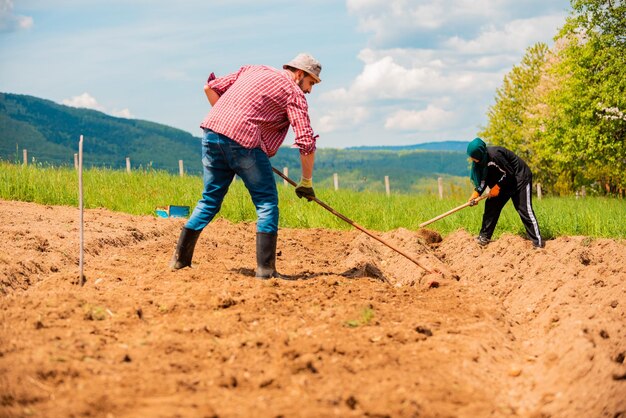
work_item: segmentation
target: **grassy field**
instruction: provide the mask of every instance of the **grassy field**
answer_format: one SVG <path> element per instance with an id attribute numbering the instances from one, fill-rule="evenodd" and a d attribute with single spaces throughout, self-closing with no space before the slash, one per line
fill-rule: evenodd
<path id="1" fill-rule="evenodd" d="M 103 208 L 138 215 L 154 215 L 156 206 L 187 205 L 193 210 L 202 190 L 201 177 L 180 177 L 161 171 L 127 173 L 123 171 L 100 169 L 87 169 L 83 175 L 85 208 Z M 378 231 L 386 231 L 402 227 L 413 230 L 419 229 L 419 224 L 464 203 L 465 197 L 441 199 L 433 195 L 386 194 L 315 188 L 318 198 L 363 227 Z M 583 235 L 593 237 L 626 238 L 626 200 L 598 197 L 574 198 L 545 198 L 533 201 L 536 214 L 545 239 L 566 235 Z M 23 166 L 0 162 L 0 198 L 6 200 L 19 200 L 54 205 L 78 206 L 78 175 L 74 169 L 39 166 Z M 297 198 L 291 186 L 283 186 L 281 179 L 278 187 L 280 203 L 280 227 L 348 229 L 352 227 L 314 203 Z M 254 222 L 256 215 L 248 194 L 241 181 L 234 181 L 218 216 L 234 222 Z M 476 207 L 468 207 L 428 226 L 444 235 L 462 228 L 476 234 L 480 228 L 483 202 Z M 523 225 L 510 202 L 503 212 L 497 227 L 495 237 L 503 233 L 524 234 Z M 472 194 L 468 186 L 467 195 Z"/>

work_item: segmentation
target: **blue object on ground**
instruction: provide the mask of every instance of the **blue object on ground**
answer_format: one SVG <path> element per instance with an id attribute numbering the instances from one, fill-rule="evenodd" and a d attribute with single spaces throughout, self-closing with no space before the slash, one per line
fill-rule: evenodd
<path id="1" fill-rule="evenodd" d="M 189 216 L 190 210 L 190 206 L 185 206 L 169 205 L 166 207 L 157 207 L 155 212 L 158 217 L 165 218 L 173 217 L 174 218 L 185 218 Z"/>

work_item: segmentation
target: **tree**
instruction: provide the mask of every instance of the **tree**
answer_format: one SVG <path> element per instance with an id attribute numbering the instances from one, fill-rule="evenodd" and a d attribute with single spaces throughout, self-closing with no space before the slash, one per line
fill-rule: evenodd
<path id="1" fill-rule="evenodd" d="M 536 174 L 536 178 L 554 192 L 561 194 L 570 193 L 583 185 L 596 187 L 598 191 L 614 194 L 623 194 L 626 187 L 626 8 L 623 0 L 571 0 L 572 10 L 564 25 L 555 38 L 555 45 L 549 52 L 541 43 L 529 48 L 520 66 L 516 66 L 505 78 L 503 87 L 497 90 L 495 105 L 490 108 L 488 126 L 480 133 L 490 142 L 507 147 L 523 156 Z"/>
<path id="2" fill-rule="evenodd" d="M 559 53 L 560 60 L 550 70 L 559 81 L 556 87 L 544 97 L 552 111 L 544 121 L 546 135 L 537 150 L 542 158 L 553 163 L 555 175 L 559 174 L 558 191 L 570 191 L 584 185 L 601 184 L 604 192 L 615 193 L 622 191 L 626 185 L 626 119 L 623 114 L 626 109 L 626 6 L 621 1 L 581 0 L 572 0 L 573 10 L 557 37 L 566 45 Z"/>
<path id="3" fill-rule="evenodd" d="M 520 66 L 514 66 L 510 73 L 505 76 L 503 86 L 496 91 L 496 103 L 488 110 L 488 124 L 479 134 L 483 139 L 492 144 L 506 147 L 517 153 L 525 159 L 530 161 L 532 151 L 527 126 L 529 116 L 528 109 L 534 104 L 534 92 L 540 80 L 548 51 L 547 44 L 539 43 L 527 49 Z"/>

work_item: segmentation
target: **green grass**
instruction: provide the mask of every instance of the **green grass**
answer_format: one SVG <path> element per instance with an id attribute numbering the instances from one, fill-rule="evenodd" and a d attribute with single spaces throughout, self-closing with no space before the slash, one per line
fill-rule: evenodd
<path id="1" fill-rule="evenodd" d="M 138 215 L 153 215 L 156 206 L 185 205 L 194 208 L 202 189 L 202 178 L 193 176 L 181 177 L 161 171 L 136 171 L 129 173 L 122 171 L 102 169 L 86 169 L 83 174 L 85 208 L 102 208 Z M 421 223 L 464 203 L 466 196 L 440 199 L 434 195 L 411 194 L 393 194 L 389 197 L 382 193 L 316 188 L 318 198 L 363 227 L 377 231 L 386 231 L 402 227 L 416 231 Z M 552 197 L 534 201 L 534 208 L 543 234 L 546 239 L 567 235 L 583 235 L 591 237 L 626 238 L 626 200 L 599 197 L 573 198 Z M 59 168 L 44 166 L 23 166 L 0 162 L 0 198 L 6 200 L 18 200 L 54 205 L 78 206 L 78 174 L 73 168 Z M 284 186 L 281 179 L 278 185 L 280 204 L 280 227 L 348 229 L 353 228 L 315 203 L 297 199 L 292 186 Z M 241 181 L 234 181 L 218 215 L 233 222 L 254 222 L 257 217 L 248 194 Z M 484 202 L 476 207 L 468 207 L 428 226 L 444 236 L 461 228 L 476 234 L 480 228 Z M 510 202 L 504 209 L 496 230 L 496 237 L 504 233 L 524 234 L 523 225 Z M 472 193 L 468 186 L 467 197 Z"/>
<path id="2" fill-rule="evenodd" d="M 349 320 L 345 322 L 345 326 L 352 328 L 355 328 L 360 326 L 369 325 L 375 317 L 375 312 L 372 306 L 370 305 L 362 309 L 360 314 L 360 318 L 358 319 Z"/>

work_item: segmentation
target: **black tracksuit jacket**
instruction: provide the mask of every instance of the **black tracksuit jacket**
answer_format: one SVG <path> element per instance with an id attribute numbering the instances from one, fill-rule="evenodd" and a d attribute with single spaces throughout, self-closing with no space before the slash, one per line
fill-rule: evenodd
<path id="1" fill-rule="evenodd" d="M 532 173 L 527 164 L 513 152 L 503 147 L 489 146 L 487 150 L 489 158 L 487 176 L 476 189 L 479 194 L 483 193 L 487 187 L 493 188 L 497 184 L 500 188 L 500 194 L 496 197 L 488 199 L 485 204 L 485 210 L 480 235 L 486 238 L 491 239 L 502 209 L 508 200 L 511 199 L 524 225 L 527 235 L 534 245 L 540 247 L 544 245 L 532 206 Z"/>
<path id="2" fill-rule="evenodd" d="M 513 152 L 503 147 L 495 146 L 488 146 L 487 151 L 489 156 L 487 177 L 476 189 L 481 195 L 488 185 L 491 188 L 498 184 L 502 192 L 510 194 L 516 193 L 528 183 L 532 181 L 532 174 L 530 169 L 526 163 Z"/>

